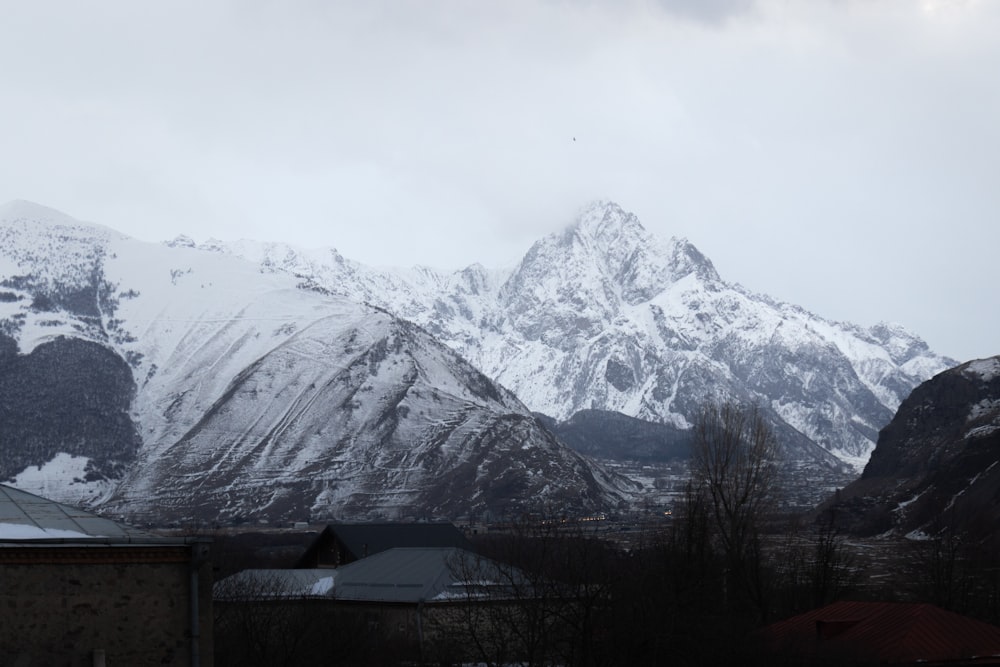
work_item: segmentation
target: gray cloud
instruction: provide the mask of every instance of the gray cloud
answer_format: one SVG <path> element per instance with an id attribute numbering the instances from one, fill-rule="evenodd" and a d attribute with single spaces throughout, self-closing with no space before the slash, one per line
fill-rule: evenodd
<path id="1" fill-rule="evenodd" d="M 655 0 L 657 5 L 666 11 L 677 16 L 710 24 L 722 23 L 733 17 L 744 15 L 754 9 L 755 0 Z"/>
<path id="2" fill-rule="evenodd" d="M 831 317 L 870 324 L 880 319 L 898 320 L 927 338 L 937 350 L 960 358 L 998 353 L 993 289 L 1000 279 L 997 175 L 1000 159 L 999 3 L 934 0 L 631 2 L 528 0 L 499 3 L 428 2 L 302 3 L 251 2 L 82 3 L 52 1 L 8 6 L 0 30 L 0 95 L 0 200 L 27 198 L 153 241 L 177 235 L 262 238 L 336 247 L 349 257 L 376 264 L 493 265 L 514 262 L 536 237 L 560 227 L 591 198 L 615 198 L 661 236 L 686 235 L 714 260 L 725 277 Z"/>

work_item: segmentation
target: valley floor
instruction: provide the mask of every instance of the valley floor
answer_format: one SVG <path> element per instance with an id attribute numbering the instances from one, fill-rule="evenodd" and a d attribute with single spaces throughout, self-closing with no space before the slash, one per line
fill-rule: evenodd
<path id="1" fill-rule="evenodd" d="M 683 498 L 690 475 L 689 463 L 684 460 L 656 461 L 643 462 L 615 460 L 598 460 L 604 467 L 641 484 L 643 488 L 635 504 L 636 514 L 653 514 L 673 509 Z M 836 491 L 856 479 L 857 475 L 793 464 L 783 470 L 779 478 L 778 507 L 782 513 L 796 514 L 809 512 L 833 495 Z"/>

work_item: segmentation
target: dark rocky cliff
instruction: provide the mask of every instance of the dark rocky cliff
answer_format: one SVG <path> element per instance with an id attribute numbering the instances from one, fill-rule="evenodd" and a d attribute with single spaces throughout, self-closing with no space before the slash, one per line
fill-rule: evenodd
<path id="1" fill-rule="evenodd" d="M 61 452 L 90 459 L 87 469 L 88 480 L 120 477 L 124 466 L 134 460 L 141 441 L 137 430 L 129 415 L 130 403 L 135 392 L 135 385 L 128 364 L 111 350 L 97 343 L 62 337 L 40 345 L 27 355 L 18 355 L 16 342 L 0 333 L 0 480 L 8 480 L 28 466 L 42 466 Z"/>
<path id="2" fill-rule="evenodd" d="M 999 357 L 972 361 L 941 373 L 917 387 L 901 405 L 892 421 L 880 433 L 877 446 L 860 479 L 843 489 L 825 509 L 834 513 L 843 525 L 854 532 L 871 534 L 891 530 L 915 536 L 932 536 L 946 529 L 985 534 L 1000 527 L 1000 361 Z"/>

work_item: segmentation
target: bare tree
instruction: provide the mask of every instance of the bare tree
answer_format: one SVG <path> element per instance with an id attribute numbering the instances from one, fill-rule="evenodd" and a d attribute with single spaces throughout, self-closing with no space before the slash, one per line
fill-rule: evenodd
<path id="1" fill-rule="evenodd" d="M 762 520 L 773 507 L 775 474 L 776 441 L 759 408 L 743 406 L 728 402 L 721 405 L 712 404 L 704 406 L 695 425 L 692 455 L 692 475 L 697 486 L 707 494 L 714 528 L 728 567 L 727 586 L 733 603 L 742 592 L 761 614 L 764 610 L 766 589 L 760 533 Z"/>
<path id="2" fill-rule="evenodd" d="M 854 556 L 846 546 L 843 536 L 841 536 L 832 520 L 821 522 L 813 542 L 813 557 L 810 563 L 809 577 L 812 595 L 812 606 L 819 607 L 835 601 L 849 591 L 856 587 L 860 580 L 860 573 L 856 566 Z"/>
<path id="3" fill-rule="evenodd" d="M 828 514 L 815 523 L 804 527 L 795 521 L 785 529 L 784 544 L 773 545 L 773 570 L 778 582 L 779 594 L 774 609 L 780 617 L 786 617 L 823 606 L 841 599 L 856 588 L 861 580 L 861 571 L 856 562 L 854 554 L 837 528 L 832 516 Z"/>
<path id="4" fill-rule="evenodd" d="M 599 667 L 616 663 L 607 639 L 613 598 L 612 591 L 618 553 L 612 545 L 587 533 L 582 523 L 559 519 L 523 519 L 506 533 L 481 539 L 478 546 L 490 556 L 466 554 L 450 564 L 452 577 L 463 584 L 449 614 L 439 616 L 440 637 L 453 647 L 469 648 L 463 658 L 491 665 L 518 664 L 529 666 L 564 665 Z"/>
<path id="5" fill-rule="evenodd" d="M 217 656 L 216 662 L 221 665 L 242 664 L 298 665 L 305 638 L 309 634 L 314 617 L 297 592 L 291 588 L 288 581 L 271 572 L 264 572 L 255 575 L 248 572 L 247 576 L 227 578 L 217 583 L 215 590 L 215 629 Z"/>
<path id="6" fill-rule="evenodd" d="M 276 571 L 245 571 L 244 576 L 229 577 L 217 583 L 214 593 L 215 664 L 220 667 L 252 665 L 285 666 L 328 663 L 343 665 L 385 664 L 392 655 L 391 649 L 377 655 L 373 649 L 374 639 L 366 618 L 355 610 L 337 608 L 333 599 L 316 596 Z"/>
<path id="7" fill-rule="evenodd" d="M 457 662 L 476 660 L 492 667 L 515 663 L 527 665 L 546 665 L 551 649 L 553 629 L 557 621 L 555 605 L 537 585 L 537 580 L 511 565 L 494 561 L 469 552 L 459 552 L 449 561 L 449 571 L 456 582 L 449 593 L 454 596 L 448 604 L 438 604 L 433 611 L 425 614 L 425 633 L 432 638 L 430 652 L 438 661 Z"/>

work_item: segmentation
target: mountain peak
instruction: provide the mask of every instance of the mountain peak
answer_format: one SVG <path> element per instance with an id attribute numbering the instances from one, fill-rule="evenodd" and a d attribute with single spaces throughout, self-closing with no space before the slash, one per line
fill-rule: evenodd
<path id="1" fill-rule="evenodd" d="M 0 222 L 24 239 L 31 238 L 38 234 L 46 234 L 50 228 L 59 228 L 65 233 L 60 241 L 65 243 L 70 237 L 86 243 L 86 239 L 97 238 L 126 237 L 122 233 L 104 225 L 82 221 L 56 209 L 29 201 L 17 199 L 0 205 Z"/>
<path id="2" fill-rule="evenodd" d="M 666 286 L 692 273 L 709 282 L 718 281 L 719 277 L 712 263 L 686 238 L 672 238 L 666 243 L 645 228 L 634 213 L 625 210 L 614 201 L 595 201 L 582 209 L 575 223 L 567 229 L 562 238 L 563 244 L 579 243 L 592 249 L 598 258 L 607 258 L 607 274 L 621 281 L 627 301 L 648 299 Z"/>
<path id="3" fill-rule="evenodd" d="M 0 220 L 29 220 L 53 224 L 78 224 L 77 220 L 56 209 L 26 200 L 16 199 L 0 205 Z"/>
<path id="4" fill-rule="evenodd" d="M 670 269 L 675 280 L 687 275 L 693 273 L 706 282 L 716 282 L 721 280 L 712 262 L 685 237 L 671 239 Z"/>
<path id="5" fill-rule="evenodd" d="M 614 255 L 615 247 L 656 244 L 657 240 L 643 227 L 636 215 L 625 210 L 616 203 L 608 201 L 595 201 L 580 210 L 575 220 L 562 232 L 561 241 L 564 245 L 580 244 L 593 249 L 601 255 Z"/>
<path id="6" fill-rule="evenodd" d="M 164 241 L 163 244 L 169 247 L 173 247 L 196 248 L 196 243 L 192 238 L 184 234 L 180 234 L 170 241 Z"/>
<path id="7" fill-rule="evenodd" d="M 546 237 L 535 243 L 501 289 L 501 300 L 512 322 L 531 340 L 543 338 L 571 346 L 578 337 L 587 338 L 596 335 L 626 309 L 650 301 L 681 279 L 693 274 L 699 280 L 709 282 L 719 279 L 710 262 L 688 242 L 664 242 L 643 227 L 636 216 L 612 202 L 595 202 L 581 211 L 576 221 L 561 232 Z"/>
<path id="8" fill-rule="evenodd" d="M 880 322 L 868 329 L 869 334 L 888 351 L 894 362 L 901 364 L 930 350 L 924 341 L 907 330 L 901 324 L 889 322 Z"/>
<path id="9" fill-rule="evenodd" d="M 647 232 L 633 213 L 626 211 L 615 202 L 598 200 L 590 203 L 579 211 L 576 221 L 570 227 L 576 231 L 586 233 L 598 238 L 617 235 L 625 231 L 633 231 L 639 233 Z"/>

